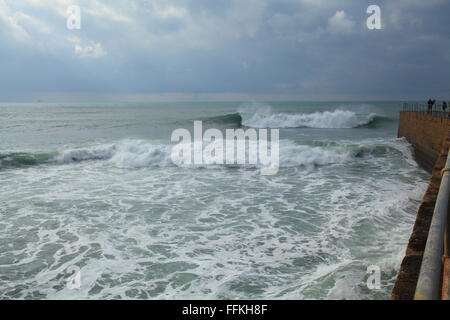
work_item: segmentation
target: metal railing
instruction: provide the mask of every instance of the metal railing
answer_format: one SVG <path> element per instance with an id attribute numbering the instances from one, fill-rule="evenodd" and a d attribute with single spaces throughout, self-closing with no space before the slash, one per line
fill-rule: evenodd
<path id="1" fill-rule="evenodd" d="M 415 103 L 403 103 L 402 106 L 402 111 L 406 111 L 422 113 L 436 117 L 443 118 L 449 118 L 450 116 L 450 101 L 448 102 L 447 103 L 447 107 L 445 111 L 443 108 L 443 103 L 438 103 L 434 104 L 430 109 L 428 105 L 429 104 Z"/>
<path id="2" fill-rule="evenodd" d="M 448 215 L 450 188 L 450 153 L 449 151 L 445 167 L 441 172 L 442 178 L 435 206 L 422 261 L 419 277 L 416 288 L 414 300 L 430 300 L 447 299 L 449 298 L 445 291 L 441 292 L 446 286 L 448 274 L 443 273 L 443 262 L 448 255 Z"/>

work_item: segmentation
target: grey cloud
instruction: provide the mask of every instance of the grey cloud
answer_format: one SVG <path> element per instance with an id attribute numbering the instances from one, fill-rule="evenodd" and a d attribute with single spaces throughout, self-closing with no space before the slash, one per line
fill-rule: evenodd
<path id="1" fill-rule="evenodd" d="M 284 94 L 303 96 L 385 96 L 414 98 L 423 95 L 450 96 L 450 88 L 445 69 L 450 63 L 450 22 L 447 16 L 450 6 L 448 1 L 434 0 L 426 2 L 416 0 L 380 1 L 246 0 L 190 0 L 186 1 L 154 0 L 139 1 L 125 0 L 114 1 L 86 0 L 76 1 L 82 7 L 82 29 L 70 31 L 65 28 L 65 10 L 71 1 L 61 0 L 25 1 L 0 0 L 0 80 L 4 85 L 0 87 L 0 100 L 12 100 L 36 93 L 69 93 L 75 96 L 85 92 L 108 94 L 213 93 Z M 370 31 L 365 28 L 367 5 L 378 3 L 382 9 L 383 29 Z"/>

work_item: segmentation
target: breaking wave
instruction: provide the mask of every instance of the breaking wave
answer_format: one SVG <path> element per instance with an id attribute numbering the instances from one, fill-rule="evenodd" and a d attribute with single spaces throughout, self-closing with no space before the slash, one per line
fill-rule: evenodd
<path id="1" fill-rule="evenodd" d="M 206 123 L 219 124 L 228 124 L 233 125 L 236 127 L 241 127 L 242 125 L 242 117 L 240 113 L 234 113 L 230 114 L 222 115 L 212 117 L 204 118 L 202 121 Z"/>
<path id="2" fill-rule="evenodd" d="M 355 128 L 368 125 L 375 121 L 379 121 L 387 118 L 385 118 L 373 113 L 366 115 L 359 115 L 352 111 L 344 110 L 337 110 L 333 111 L 329 111 L 299 114 L 290 114 L 286 113 L 270 114 L 257 112 L 247 119 L 242 122 L 242 124 L 249 127 L 260 128 L 332 128 L 336 129 L 341 128 Z"/>
<path id="3" fill-rule="evenodd" d="M 57 165 L 70 164 L 88 161 L 105 161 L 117 167 L 122 168 L 163 167 L 175 166 L 171 159 L 172 145 L 156 144 L 141 140 L 126 140 L 114 144 L 102 145 L 86 148 L 65 150 L 60 152 L 42 153 L 20 153 L 0 154 L 0 169 L 27 167 L 31 166 L 49 164 Z M 382 157 L 388 152 L 398 152 L 407 160 L 414 163 L 409 146 L 403 139 L 393 139 L 380 141 L 369 141 L 357 143 L 347 142 L 317 142 L 299 145 L 289 140 L 280 140 L 280 167 L 311 166 L 319 166 L 345 163 L 369 156 Z M 197 165 L 183 164 L 182 167 L 201 168 L 242 167 L 259 168 L 263 165 L 257 163 L 253 165 L 229 165 L 225 164 Z M 248 150 L 251 145 L 246 144 L 243 151 L 248 155 Z M 194 154 L 194 149 L 191 143 L 192 154 Z"/>
<path id="4" fill-rule="evenodd" d="M 346 129 L 363 127 L 374 128 L 382 126 L 386 123 L 395 121 L 395 119 L 380 115 L 374 112 L 369 113 L 370 107 L 363 105 L 365 111 L 358 112 L 342 109 L 337 109 L 333 111 L 321 111 L 309 113 L 275 113 L 269 104 L 254 103 L 252 104 L 246 104 L 240 107 L 236 113 L 208 117 L 201 119 L 204 123 L 220 125 L 226 125 L 233 128 L 238 128 L 243 126 L 257 128 L 308 128 L 331 129 Z"/>
<path id="5" fill-rule="evenodd" d="M 45 163 L 55 156 L 56 153 L 34 153 L 17 152 L 11 153 L 0 154 L 0 169 L 5 168 L 9 168 L 29 166 L 37 165 Z"/>

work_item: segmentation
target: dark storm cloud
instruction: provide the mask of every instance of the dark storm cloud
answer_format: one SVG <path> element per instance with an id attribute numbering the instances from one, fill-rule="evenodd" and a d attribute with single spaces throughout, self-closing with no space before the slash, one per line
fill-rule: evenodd
<path id="1" fill-rule="evenodd" d="M 450 23 L 448 17 L 450 3 L 445 0 L 406 0 L 340 1 L 326 0 L 196 0 L 180 1 L 158 0 L 137 1 L 63 0 L 0 0 L 0 44 L 1 74 L 0 100 L 13 100 L 28 97 L 65 93 L 74 95 L 93 94 L 228 93 L 281 94 L 312 98 L 355 97 L 375 97 L 412 98 L 431 95 L 439 97 L 450 95 L 448 71 L 450 63 Z M 382 15 L 382 30 L 368 30 L 366 26 L 366 9 L 371 4 L 380 5 Z M 71 5 L 79 5 L 82 10 L 82 30 L 66 29 L 67 7 Z"/>

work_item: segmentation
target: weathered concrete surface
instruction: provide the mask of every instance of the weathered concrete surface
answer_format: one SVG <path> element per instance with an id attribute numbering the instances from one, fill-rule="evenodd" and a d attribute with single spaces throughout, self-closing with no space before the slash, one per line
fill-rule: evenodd
<path id="1" fill-rule="evenodd" d="M 443 269 L 443 277 L 442 296 L 441 300 L 450 300 L 450 259 L 449 257 L 445 257 L 447 258 L 444 258 Z"/>
<path id="2" fill-rule="evenodd" d="M 431 172 L 441 151 L 442 144 L 449 136 L 449 127 L 450 119 L 445 117 L 437 117 L 423 113 L 402 111 L 400 115 L 398 134 L 399 137 L 404 137 L 413 145 L 416 160 L 423 168 L 429 172 Z"/>
<path id="3" fill-rule="evenodd" d="M 441 171 L 445 165 L 450 145 L 449 125 L 450 123 L 449 119 L 443 118 L 434 118 L 428 115 L 409 112 L 402 112 L 400 116 L 399 135 L 405 137 L 413 146 L 418 163 L 428 170 L 431 165 L 432 173 L 429 184 L 419 209 L 410 239 L 406 250 L 406 254 L 401 264 L 400 270 L 392 293 L 392 299 L 399 300 L 409 300 L 413 299 L 421 265 L 422 258 L 426 243 L 429 229 L 441 180 Z"/>

